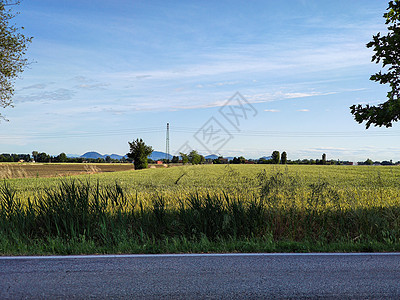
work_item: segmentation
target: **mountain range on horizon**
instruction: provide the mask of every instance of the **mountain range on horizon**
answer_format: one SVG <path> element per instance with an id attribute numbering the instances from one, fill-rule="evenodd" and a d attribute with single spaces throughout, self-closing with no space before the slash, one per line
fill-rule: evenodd
<path id="1" fill-rule="evenodd" d="M 95 151 L 90 151 L 83 154 L 84 155 L 67 154 L 67 157 L 73 158 L 77 158 L 96 159 L 100 158 L 105 159 L 109 155 L 111 159 L 120 160 L 125 157 L 126 159 L 127 157 L 126 155 L 124 156 L 116 154 L 101 154 Z M 153 152 L 149 157 L 150 159 L 155 160 L 161 160 L 166 158 L 166 153 L 161 151 L 153 151 Z M 205 156 L 206 159 L 216 159 L 220 156 L 213 154 Z M 264 156 L 260 158 L 263 159 L 268 159 L 266 160 L 273 158 L 270 156 Z M 226 157 L 229 161 L 233 159 L 233 157 Z M 174 157 L 170 154 L 169 153 L 169 158 L 170 160 Z"/>
<path id="2" fill-rule="evenodd" d="M 80 155 L 66 155 L 69 157 L 79 157 L 89 159 L 96 159 L 100 158 L 105 159 L 108 155 L 111 159 L 120 160 L 125 157 L 126 159 L 127 157 L 126 155 L 124 156 L 116 154 L 105 154 L 103 155 L 95 151 L 89 151 L 91 152 L 86 152 L 85 154 L 78 156 Z M 166 153 L 158 151 L 153 151 L 153 153 L 148 157 L 153 160 L 158 160 L 165 159 L 166 157 Z M 169 159 L 172 159 L 173 155 L 168 155 Z"/>

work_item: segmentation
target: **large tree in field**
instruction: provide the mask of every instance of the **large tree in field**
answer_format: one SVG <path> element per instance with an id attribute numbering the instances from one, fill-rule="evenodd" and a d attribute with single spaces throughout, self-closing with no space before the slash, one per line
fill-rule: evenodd
<path id="1" fill-rule="evenodd" d="M 146 145 L 142 139 L 136 139 L 138 140 L 132 142 L 128 142 L 130 147 L 130 152 L 126 154 L 131 159 L 133 159 L 135 168 L 136 170 L 141 169 L 147 168 L 148 164 L 147 159 L 149 155 L 153 152 L 153 148 L 150 146 Z"/>
<path id="2" fill-rule="evenodd" d="M 372 58 L 372 62 L 378 63 L 382 61 L 382 67 L 385 68 L 386 73 L 379 72 L 371 76 L 370 80 L 384 84 L 390 84 L 390 90 L 387 95 L 387 101 L 376 106 L 370 106 L 354 105 L 350 107 L 351 112 L 358 123 L 366 122 L 366 128 L 369 129 L 370 125 L 391 127 L 393 122 L 400 120 L 400 101 L 399 97 L 400 91 L 400 0 L 390 1 L 386 14 L 383 15 L 388 25 L 388 34 L 383 36 L 379 33 L 373 37 L 373 40 L 367 44 L 367 48 L 373 48 L 375 53 Z"/>
<path id="3" fill-rule="evenodd" d="M 15 16 L 11 9 L 14 6 L 19 4 L 19 1 L 14 1 L 0 0 L 0 107 L 4 108 L 12 105 L 12 98 L 14 91 L 14 81 L 27 65 L 27 60 L 25 57 L 25 52 L 29 43 L 31 42 L 32 38 L 24 36 L 20 31 L 20 29 L 10 22 Z M 0 113 L 0 118 L 4 118 L 1 115 Z"/>
<path id="4" fill-rule="evenodd" d="M 189 161 L 189 159 L 188 154 L 187 154 L 180 152 L 180 156 L 182 157 L 182 162 L 183 164 L 187 164 Z"/>
<path id="5" fill-rule="evenodd" d="M 194 165 L 195 165 L 199 164 L 204 163 L 205 159 L 204 156 L 200 155 L 196 150 L 192 150 L 188 155 L 189 161 Z"/>
<path id="6" fill-rule="evenodd" d="M 321 164 L 324 165 L 326 165 L 326 154 L 324 153 L 323 152 L 322 157 Z"/>
<path id="7" fill-rule="evenodd" d="M 284 152 L 282 152 L 281 157 L 281 164 L 286 164 L 287 162 L 287 154 L 284 150 Z"/>
<path id="8" fill-rule="evenodd" d="M 278 151 L 273 151 L 272 156 L 272 160 L 274 164 L 279 164 L 280 162 L 280 152 Z"/>

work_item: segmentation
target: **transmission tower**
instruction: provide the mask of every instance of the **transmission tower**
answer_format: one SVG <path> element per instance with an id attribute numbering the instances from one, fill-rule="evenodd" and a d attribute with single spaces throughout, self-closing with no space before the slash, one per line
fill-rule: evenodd
<path id="1" fill-rule="evenodd" d="M 170 151 L 169 142 L 169 123 L 167 123 L 166 139 L 166 162 L 169 162 Z"/>

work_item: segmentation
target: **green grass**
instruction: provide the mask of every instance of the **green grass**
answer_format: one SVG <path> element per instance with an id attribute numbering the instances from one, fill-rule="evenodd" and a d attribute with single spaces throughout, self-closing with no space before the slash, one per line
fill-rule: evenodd
<path id="1" fill-rule="evenodd" d="M 338 166 L 275 166 L 243 165 L 231 166 L 207 165 L 180 167 L 77 176 L 63 180 L 55 178 L 29 178 L 6 180 L 0 187 L 0 254 L 69 254 L 92 253 L 162 253 L 197 252 L 278 252 L 343 251 L 398 251 L 400 247 L 400 167 Z"/>

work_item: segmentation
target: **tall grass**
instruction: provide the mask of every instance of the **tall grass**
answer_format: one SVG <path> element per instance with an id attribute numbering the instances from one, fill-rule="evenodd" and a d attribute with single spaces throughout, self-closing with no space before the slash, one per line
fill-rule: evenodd
<path id="1" fill-rule="evenodd" d="M 399 194 L 394 193 L 392 197 L 386 198 L 385 184 L 378 180 L 375 187 L 382 197 L 373 203 L 362 201 L 365 195 L 362 189 L 341 189 L 323 179 L 311 182 L 293 173 L 281 169 L 268 172 L 262 171 L 255 178 L 254 188 L 246 193 L 243 189 L 212 192 L 193 192 L 176 198 L 174 206 L 161 194 L 153 194 L 150 202 L 145 202 L 118 183 L 104 185 L 87 180 L 67 179 L 60 180 L 58 185 L 23 200 L 9 181 L 4 181 L 0 186 L 0 253 L 37 252 L 38 245 L 44 245 L 46 253 L 115 252 L 170 252 L 193 251 L 259 251 L 304 251 L 319 250 L 323 251 L 336 250 L 400 250 L 400 203 Z M 237 178 L 237 174 L 229 173 L 230 178 Z M 82 251 L 82 243 L 88 247 Z"/>

